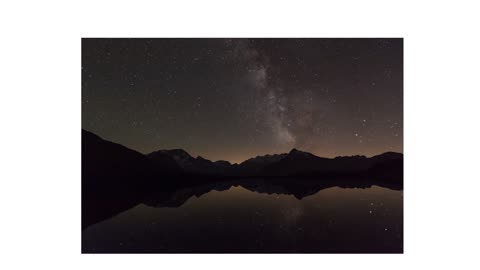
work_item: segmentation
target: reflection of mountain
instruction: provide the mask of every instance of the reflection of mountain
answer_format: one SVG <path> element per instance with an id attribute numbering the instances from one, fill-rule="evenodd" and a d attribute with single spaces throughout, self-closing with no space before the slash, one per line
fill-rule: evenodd
<path id="1" fill-rule="evenodd" d="M 386 153 L 369 158 L 362 156 L 323 158 L 294 149 L 287 154 L 259 156 L 245 161 L 240 164 L 231 164 L 226 161 L 213 162 L 201 157 L 194 158 L 185 151 L 180 149 L 158 151 L 145 155 L 129 149 L 121 145 L 106 141 L 90 132 L 82 130 L 82 227 L 88 226 L 126 210 L 140 203 L 163 207 L 177 207 L 193 196 L 200 196 L 213 190 L 226 190 L 233 186 L 240 186 L 254 192 L 272 194 L 272 193 L 292 195 L 299 199 L 317 192 L 322 189 L 335 186 L 364 188 L 377 185 L 393 189 L 403 189 L 403 155 L 396 153 Z"/>
<path id="2" fill-rule="evenodd" d="M 258 178 L 256 179 L 241 179 L 226 181 L 219 181 L 194 185 L 166 191 L 151 192 L 146 194 L 142 203 L 156 207 L 179 207 L 184 204 L 187 200 L 194 196 L 199 197 L 211 191 L 223 191 L 237 186 L 242 187 L 253 192 L 265 194 L 291 195 L 300 200 L 308 196 L 315 194 L 324 189 L 333 187 L 350 188 L 368 188 L 374 185 L 389 188 L 395 190 L 400 190 L 403 188 L 399 185 L 391 184 L 386 184 L 382 182 L 370 181 L 363 179 L 346 179 L 326 180 L 318 181 L 318 179 L 292 178 Z"/>
<path id="3" fill-rule="evenodd" d="M 162 189 L 153 189 L 143 192 L 142 197 L 137 194 L 124 194 L 121 198 L 117 196 L 112 200 L 96 200 L 94 205 L 87 206 L 85 210 L 86 214 L 83 221 L 83 228 L 97 222 L 99 218 L 92 220 L 88 216 L 92 216 L 98 217 L 104 215 L 103 219 L 107 219 L 136 205 L 141 203 L 155 207 L 180 207 L 192 197 L 199 197 L 211 191 L 220 191 L 227 190 L 235 186 L 239 186 L 251 191 L 263 194 L 274 194 L 291 195 L 301 200 L 305 197 L 315 194 L 324 189 L 333 187 L 352 188 L 368 188 L 375 185 L 401 191 L 402 185 L 370 180 L 360 178 L 356 179 L 344 178 L 331 179 L 305 178 L 254 178 L 250 179 L 239 179 L 207 182 L 203 181 L 197 184 L 185 185 L 177 187 L 167 186 Z"/>

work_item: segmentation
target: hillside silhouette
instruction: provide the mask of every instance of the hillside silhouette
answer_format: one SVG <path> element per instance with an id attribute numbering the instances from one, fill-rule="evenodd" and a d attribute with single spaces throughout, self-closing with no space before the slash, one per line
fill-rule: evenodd
<path id="1" fill-rule="evenodd" d="M 346 188 L 350 187 L 365 188 L 375 185 L 398 190 L 403 189 L 403 154 L 390 152 L 371 157 L 361 156 L 351 156 L 331 158 L 325 158 L 295 149 L 283 154 L 258 156 L 247 160 L 239 164 L 232 164 L 227 161 L 213 161 L 200 157 L 193 157 L 183 149 L 160 150 L 145 155 L 115 143 L 105 140 L 87 130 L 82 130 L 82 228 L 111 217 L 140 203 L 160 207 L 179 207 L 192 196 L 200 196 L 213 190 L 226 190 L 233 186 L 240 186 L 257 193 L 294 195 L 298 200 L 326 188 L 337 186 Z"/>

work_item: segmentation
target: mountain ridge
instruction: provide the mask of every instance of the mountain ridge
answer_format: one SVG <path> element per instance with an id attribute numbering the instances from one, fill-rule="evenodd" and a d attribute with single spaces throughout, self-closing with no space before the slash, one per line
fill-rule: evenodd
<path id="1" fill-rule="evenodd" d="M 110 143 L 118 146 L 117 152 L 131 152 L 141 159 L 139 154 L 149 160 L 154 169 L 162 173 L 174 174 L 184 173 L 192 175 L 240 176 L 246 177 L 261 176 L 284 176 L 307 175 L 365 172 L 380 164 L 394 160 L 402 160 L 401 165 L 403 169 L 403 153 L 387 152 L 370 157 L 362 155 L 344 156 L 338 156 L 333 158 L 319 157 L 314 154 L 294 148 L 287 153 L 259 155 L 246 160 L 238 164 L 229 162 L 224 160 L 211 161 L 200 156 L 194 157 L 183 149 L 165 149 L 154 151 L 145 155 L 130 149 L 122 145 L 107 141 L 95 134 L 82 129 L 82 142 L 84 137 L 91 137 L 90 141 L 103 141 L 107 144 Z M 390 164 L 387 166 L 394 166 Z"/>
<path id="2" fill-rule="evenodd" d="M 234 186 L 247 180 L 249 189 L 262 191 L 259 185 L 265 181 L 271 182 L 272 188 L 267 188 L 265 192 L 277 192 L 278 188 L 299 198 L 316 191 L 318 187 L 339 185 L 357 187 L 380 185 L 397 189 L 403 189 L 403 153 L 388 152 L 368 158 L 364 156 L 325 158 L 319 157 L 293 148 L 289 153 L 259 156 L 247 160 L 239 164 L 222 161 L 213 162 L 198 156 L 194 158 L 184 150 L 178 148 L 171 151 L 158 150 L 146 155 L 116 143 L 105 140 L 93 133 L 82 129 L 81 159 L 82 163 L 82 223 L 84 227 L 102 220 L 107 216 L 114 215 L 137 204 L 141 200 L 154 192 L 167 193 L 182 189 L 189 189 L 193 186 L 215 182 L 222 186 L 229 181 L 234 181 Z M 203 187 L 193 193 L 201 195 Z M 178 192 L 171 201 L 176 201 Z"/>

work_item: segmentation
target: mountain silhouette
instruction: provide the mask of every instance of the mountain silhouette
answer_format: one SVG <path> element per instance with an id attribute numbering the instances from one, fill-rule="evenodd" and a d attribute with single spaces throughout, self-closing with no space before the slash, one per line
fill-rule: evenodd
<path id="1" fill-rule="evenodd" d="M 91 184 L 96 185 L 104 184 L 108 186 L 108 180 L 94 181 L 95 178 L 111 176 L 122 180 L 115 180 L 115 184 L 123 183 L 122 181 L 134 177 L 148 179 L 145 183 L 156 182 L 155 178 L 162 176 L 167 176 L 171 179 L 176 177 L 223 176 L 240 177 L 275 176 L 314 176 L 338 174 L 366 174 L 372 172 L 393 178 L 403 178 L 403 153 L 388 152 L 368 158 L 364 156 L 346 156 L 331 158 L 319 157 L 313 154 L 296 149 L 292 149 L 289 153 L 259 156 L 247 160 L 239 164 L 232 164 L 227 161 L 220 160 L 214 162 L 199 156 L 195 158 L 183 149 L 161 150 L 144 155 L 121 145 L 107 141 L 88 131 L 82 130 L 82 172 L 86 177 L 83 184 L 87 185 Z"/>
<path id="2" fill-rule="evenodd" d="M 230 169 L 231 165 L 228 161 L 221 161 L 213 162 L 209 160 L 205 159 L 200 156 L 196 158 L 193 157 L 184 150 L 182 149 L 174 149 L 170 150 L 161 150 L 153 152 L 147 155 L 147 157 L 156 162 L 160 162 L 162 165 L 165 161 L 165 157 L 168 157 L 176 163 L 184 172 L 192 174 L 221 174 L 226 173 Z"/>
<path id="3" fill-rule="evenodd" d="M 146 156 L 140 153 L 125 147 L 119 144 L 104 140 L 98 136 L 82 129 L 82 185 L 86 187 L 91 186 L 97 188 L 106 188 L 110 189 L 115 187 L 132 188 L 131 183 L 132 178 L 137 179 L 135 187 L 141 184 L 147 184 L 155 179 L 164 176 L 179 175 L 184 172 L 177 163 L 177 162 L 167 155 L 162 156 L 158 155 L 155 156 L 155 162 Z"/>
<path id="4" fill-rule="evenodd" d="M 131 177 L 138 177 L 142 179 L 147 178 L 149 173 L 154 170 L 153 164 L 142 154 L 118 144 L 104 140 L 98 136 L 88 131 L 82 130 L 82 187 L 89 190 L 93 188 L 97 189 L 126 188 L 129 184 Z"/>
<path id="5" fill-rule="evenodd" d="M 261 174 L 261 173 L 265 168 L 267 166 L 271 164 L 279 161 L 284 158 L 287 154 L 273 154 L 275 155 L 270 155 L 256 156 L 258 157 L 248 159 L 238 165 L 233 171 L 238 175 L 254 175 Z"/>
<path id="6" fill-rule="evenodd" d="M 199 156 L 195 158 L 182 149 L 174 149 L 170 150 L 161 150 L 153 152 L 146 156 L 156 162 L 160 161 L 160 165 L 165 163 L 165 156 L 168 156 L 175 161 L 184 172 L 189 174 L 219 176 L 244 177 L 269 176 L 304 176 L 342 174 L 365 174 L 371 172 L 380 173 L 384 176 L 388 176 L 388 169 L 382 169 L 383 166 L 396 166 L 400 169 L 390 176 L 394 178 L 403 178 L 403 164 L 398 161 L 403 160 L 403 154 L 391 152 L 384 153 L 370 158 L 358 155 L 354 156 L 344 156 L 332 158 L 327 158 L 319 157 L 313 154 L 295 149 L 293 149 L 288 153 L 258 156 L 247 160 L 239 164 L 232 164 L 227 161 L 220 160 L 213 162 Z M 397 160 L 397 162 L 387 162 L 387 161 Z"/>
<path id="7" fill-rule="evenodd" d="M 98 136 L 86 130 L 82 130 L 81 158 L 82 164 L 82 224 L 88 224 L 103 219 L 103 212 L 116 213 L 123 211 L 126 208 L 136 205 L 138 201 L 143 195 L 145 190 L 161 182 L 169 181 L 172 175 L 178 176 L 183 173 L 181 169 L 174 160 L 167 156 L 161 162 L 159 157 L 155 163 L 142 154 L 118 144 L 104 140 Z"/>
<path id="8" fill-rule="evenodd" d="M 386 164 L 385 162 L 396 160 L 397 162 L 393 163 L 389 163 L 389 166 L 395 165 L 399 166 L 399 170 L 389 176 L 398 180 L 403 178 L 403 155 L 398 153 L 387 153 L 369 158 L 365 156 L 345 156 L 333 158 L 325 158 L 316 156 L 310 153 L 293 149 L 284 158 L 277 162 L 268 165 L 263 171 L 263 175 L 289 176 L 298 175 L 317 175 L 362 174 L 368 174 L 374 167 L 378 170 Z"/>
<path id="9" fill-rule="evenodd" d="M 241 186 L 251 191 L 270 194 L 274 193 L 292 195 L 299 199 L 315 193 L 324 188 L 336 186 L 343 187 L 367 187 L 377 185 L 393 189 L 403 189 L 403 154 L 390 152 L 371 157 L 355 156 L 328 158 L 319 157 L 308 152 L 292 149 L 289 153 L 259 156 L 249 159 L 239 164 L 232 164 L 227 161 L 211 161 L 199 156 L 195 158 L 183 149 L 161 150 L 145 155 L 118 144 L 105 140 L 87 130 L 82 130 L 82 227 L 84 228 L 128 209 L 140 203 L 163 206 L 178 206 L 192 196 L 199 196 L 212 190 L 224 190 L 234 186 Z"/>

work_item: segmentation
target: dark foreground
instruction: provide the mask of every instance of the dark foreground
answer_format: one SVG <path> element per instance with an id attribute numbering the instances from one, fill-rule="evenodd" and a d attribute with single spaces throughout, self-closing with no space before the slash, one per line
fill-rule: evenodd
<path id="1" fill-rule="evenodd" d="M 231 164 L 225 161 L 213 162 L 200 157 L 194 158 L 182 150 L 157 151 L 147 156 L 117 144 L 104 140 L 90 132 L 82 131 L 82 252 L 87 253 L 316 253 L 403 253 L 403 155 L 398 153 L 386 153 L 369 158 L 362 156 L 323 158 L 294 149 L 288 153 L 255 157 L 239 164 Z"/>
<path id="2" fill-rule="evenodd" d="M 88 253 L 403 253 L 403 190 L 358 183 L 357 187 L 344 181 L 343 187 L 332 185 L 318 186 L 317 181 L 297 179 L 298 185 L 291 184 L 295 179 L 252 179 L 215 182 L 168 191 L 152 192 L 140 201 L 133 198 L 125 201 L 124 197 L 110 198 L 107 203 L 100 200 L 94 203 L 89 211 L 97 214 L 82 231 L 82 253 Z"/>

